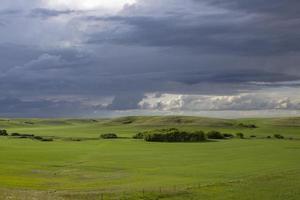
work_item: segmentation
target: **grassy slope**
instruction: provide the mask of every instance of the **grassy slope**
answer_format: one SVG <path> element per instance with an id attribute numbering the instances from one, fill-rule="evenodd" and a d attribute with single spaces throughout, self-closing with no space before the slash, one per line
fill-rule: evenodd
<path id="1" fill-rule="evenodd" d="M 109 120 L 105 119 L 92 120 L 84 119 L 80 120 L 60 119 L 24 119 L 6 120 L 4 119 L 0 120 L 0 128 L 4 128 L 12 132 L 31 133 L 40 135 L 66 137 L 97 137 L 102 133 L 111 132 L 115 132 L 123 136 L 131 136 L 140 131 L 158 128 L 171 127 L 175 127 L 186 130 L 202 130 L 206 131 L 213 130 L 218 130 L 224 132 L 236 133 L 237 132 L 242 132 L 248 135 L 252 135 L 263 136 L 272 135 L 276 133 L 284 135 L 287 137 L 299 137 L 300 122 L 300 118 L 285 118 L 263 119 L 251 119 L 231 120 L 207 118 L 195 117 L 180 117 L 176 116 L 164 117 L 152 116 L 154 117 L 126 117 Z M 259 128 L 255 129 L 243 128 L 237 125 L 242 122 L 245 123 L 255 123 Z"/>
<path id="2" fill-rule="evenodd" d="M 217 142 L 184 144 L 148 143 L 143 141 L 127 140 L 68 142 L 59 140 L 51 143 L 43 143 L 36 141 L 22 139 L 0 138 L 0 186 L 4 189 L 0 190 L 0 199 L 10 194 L 17 196 L 37 197 L 46 195 L 73 199 L 100 199 L 98 192 L 130 193 L 132 199 L 138 199 L 141 190 L 145 189 L 145 195 L 154 198 L 160 195 L 166 199 L 197 199 L 201 198 L 210 199 L 299 199 L 300 175 L 300 140 L 270 140 L 262 139 L 240 140 L 236 139 Z M 0 120 L 0 127 L 5 128 L 11 132 L 32 133 L 40 135 L 67 137 L 98 137 L 100 133 L 109 132 L 115 132 L 123 136 L 130 136 L 139 131 L 162 127 L 177 127 L 188 130 L 200 129 L 205 130 L 219 130 L 233 133 L 242 131 L 248 135 L 264 136 L 279 133 L 286 136 L 300 137 L 300 118 L 280 119 L 253 119 L 229 120 L 189 117 L 128 117 L 109 120 L 58 120 L 32 119 Z M 84 191 L 91 190 L 96 192 L 87 192 L 81 195 L 68 192 L 46 194 L 42 191 L 51 189 L 64 191 L 69 189 Z M 255 129 L 245 129 L 236 125 L 241 122 L 258 124 L 259 128 Z M 23 191 L 19 189 L 29 189 L 34 191 Z M 157 191 L 156 194 L 149 194 L 153 190 Z M 187 190 L 186 186 L 194 186 Z M 159 192 L 161 186 L 163 191 Z M 173 189 L 175 184 L 177 189 Z"/>

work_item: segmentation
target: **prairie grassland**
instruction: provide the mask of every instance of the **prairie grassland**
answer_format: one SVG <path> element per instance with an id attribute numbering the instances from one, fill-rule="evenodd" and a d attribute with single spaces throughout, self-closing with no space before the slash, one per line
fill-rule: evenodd
<path id="1" fill-rule="evenodd" d="M 84 119 L 80 120 L 62 119 L 0 119 L 0 129 L 7 129 L 10 133 L 14 132 L 56 137 L 53 142 L 44 142 L 28 139 L 18 139 L 10 137 L 0 137 L 0 199 L 132 199 L 270 199 L 300 199 L 300 118 L 253 119 L 228 120 L 192 117 L 172 117 L 129 117 L 114 119 Z M 228 133 L 244 132 L 246 139 L 233 139 L 202 143 L 149 143 L 142 140 L 134 140 L 129 138 L 140 131 L 169 127 L 175 127 L 184 130 L 216 130 Z M 123 139 L 109 140 L 98 139 L 101 133 L 117 133 Z M 265 139 L 274 134 L 282 134 L 286 139 Z M 241 124 L 254 124 L 259 128 L 244 128 Z M 75 137 L 80 141 L 67 140 Z M 252 134 L 257 138 L 249 139 Z"/>

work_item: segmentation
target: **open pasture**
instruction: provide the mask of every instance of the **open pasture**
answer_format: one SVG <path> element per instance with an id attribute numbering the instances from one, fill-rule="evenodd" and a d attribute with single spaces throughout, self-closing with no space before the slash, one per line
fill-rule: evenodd
<path id="1" fill-rule="evenodd" d="M 16 132 L 51 137 L 55 138 L 53 142 L 43 142 L 29 139 L 8 137 L 0 137 L 0 199 L 63 199 L 185 199 L 300 199 L 300 118 L 252 119 L 229 120 L 193 117 L 181 117 L 130 117 L 111 119 L 1 119 L 0 128 L 5 129 L 10 133 Z M 201 130 L 205 131 L 216 130 L 226 133 L 234 133 L 241 132 L 245 134 L 246 139 L 230 139 L 199 143 L 153 143 L 142 140 L 135 140 L 130 137 L 139 132 L 159 128 L 169 128 L 174 127 L 184 130 Z M 122 138 L 110 140 L 99 139 L 102 133 L 115 133 Z M 285 139 L 274 139 L 273 134 L 281 134 Z M 257 128 L 244 127 L 249 124 L 255 124 Z"/>

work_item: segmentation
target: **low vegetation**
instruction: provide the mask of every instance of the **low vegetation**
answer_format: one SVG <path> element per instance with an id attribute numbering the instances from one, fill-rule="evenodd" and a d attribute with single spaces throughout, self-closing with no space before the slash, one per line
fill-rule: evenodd
<path id="1" fill-rule="evenodd" d="M 8 134 L 6 130 L 0 130 L 0 136 L 8 136 Z"/>
<path id="2" fill-rule="evenodd" d="M 244 128 L 258 128 L 255 124 L 251 124 L 239 123 L 238 126 Z"/>
<path id="3" fill-rule="evenodd" d="M 236 133 L 236 136 L 241 139 L 244 139 L 244 134 L 242 133 Z"/>
<path id="4" fill-rule="evenodd" d="M 229 139 L 234 138 L 234 135 L 230 133 L 222 133 L 218 131 L 213 130 L 206 133 L 205 132 L 201 130 L 187 132 L 189 131 L 182 131 L 176 128 L 171 128 L 167 129 L 159 129 L 149 130 L 151 131 L 140 132 L 133 136 L 133 139 L 143 139 L 150 142 L 198 142 L 205 141 L 208 139 L 214 140 L 223 139 Z M 245 134 L 241 133 L 237 133 L 235 137 L 243 139 Z"/>
<path id="5" fill-rule="evenodd" d="M 27 139 L 37 140 L 45 142 L 49 142 L 54 141 L 53 138 L 49 137 L 35 136 L 37 135 L 31 134 L 27 134 L 17 133 L 13 133 L 9 134 L 6 130 L 0 130 L 0 136 L 7 136 L 7 137 L 9 136 L 14 138 Z"/>
<path id="6" fill-rule="evenodd" d="M 118 138 L 117 134 L 113 133 L 108 133 L 100 135 L 100 138 L 105 139 L 117 139 Z"/>
<path id="7" fill-rule="evenodd" d="M 225 139 L 225 136 L 218 131 L 209 131 L 207 134 L 207 138 L 210 139 Z"/>
<path id="8" fill-rule="evenodd" d="M 284 136 L 283 136 L 279 134 L 274 134 L 274 138 L 279 139 L 284 139 Z"/>
<path id="9" fill-rule="evenodd" d="M 197 131 L 191 132 L 181 131 L 175 128 L 170 128 L 172 129 L 165 129 L 155 130 L 145 135 L 144 138 L 146 141 L 155 142 L 197 142 L 206 141 L 206 137 L 204 132 L 202 131 Z"/>
<path id="10" fill-rule="evenodd" d="M 223 133 L 223 136 L 226 138 L 234 138 L 234 135 L 229 133 Z"/>
<path id="11" fill-rule="evenodd" d="M 144 139 L 145 135 L 145 133 L 141 132 L 138 133 L 133 136 L 133 139 Z"/>

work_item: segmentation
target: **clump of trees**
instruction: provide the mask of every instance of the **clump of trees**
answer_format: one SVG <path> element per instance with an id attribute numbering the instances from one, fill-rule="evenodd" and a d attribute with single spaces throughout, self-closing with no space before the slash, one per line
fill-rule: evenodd
<path id="1" fill-rule="evenodd" d="M 144 139 L 145 135 L 145 133 L 141 132 L 136 134 L 133 136 L 133 139 Z"/>
<path id="2" fill-rule="evenodd" d="M 208 139 L 228 139 L 236 137 L 233 135 L 234 134 L 226 133 L 222 133 L 218 131 L 213 130 L 206 133 L 206 134 L 202 131 L 193 131 L 195 132 L 182 131 L 175 128 L 171 128 L 167 129 L 160 129 L 152 130 L 144 132 L 140 132 L 133 136 L 134 139 L 143 139 L 147 141 L 154 142 L 198 142 L 205 141 Z M 235 135 L 237 137 L 243 139 L 244 137 L 243 133 L 239 133 Z"/>
<path id="3" fill-rule="evenodd" d="M 242 133 L 236 133 L 236 137 L 241 138 L 239 139 L 244 139 L 244 134 Z"/>
<path id="4" fill-rule="evenodd" d="M 218 131 L 209 131 L 207 134 L 207 138 L 210 139 L 225 139 L 225 136 L 221 133 Z"/>
<path id="5" fill-rule="evenodd" d="M 117 139 L 118 138 L 117 134 L 113 133 L 108 133 L 100 135 L 100 138 L 105 139 Z"/>
<path id="6" fill-rule="evenodd" d="M 34 135 L 32 134 L 24 134 L 16 133 L 12 133 L 11 136 L 22 138 L 34 138 Z"/>
<path id="7" fill-rule="evenodd" d="M 0 130 L 0 136 L 8 136 L 8 134 L 6 130 Z"/>
<path id="8" fill-rule="evenodd" d="M 45 142 L 50 142 L 54 141 L 53 138 L 43 138 L 41 139 L 40 140 L 40 141 Z"/>
<path id="9" fill-rule="evenodd" d="M 206 141 L 206 137 L 204 132 L 202 131 L 189 132 L 183 131 L 178 130 L 178 129 L 173 128 L 171 129 L 164 129 L 156 130 L 151 133 L 146 134 L 143 138 L 147 141 L 156 142 L 193 142 Z"/>
<path id="10" fill-rule="evenodd" d="M 36 140 L 44 142 L 49 142 L 54 141 L 53 138 L 38 136 L 37 136 L 33 134 L 27 134 L 15 133 L 11 133 L 10 136 L 17 138 L 25 139 L 29 139 Z"/>
<path id="11" fill-rule="evenodd" d="M 239 127 L 248 128 L 259 128 L 254 124 L 249 124 L 239 123 L 238 125 Z"/>
<path id="12" fill-rule="evenodd" d="M 283 136 L 279 134 L 274 134 L 274 136 L 273 134 L 274 138 L 279 139 L 284 139 L 284 136 Z"/>

